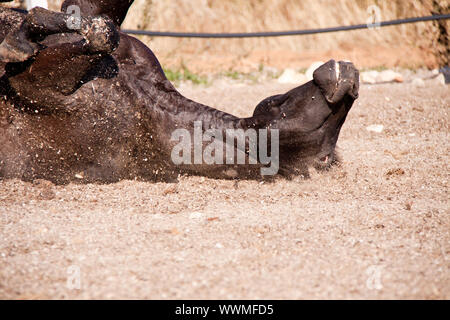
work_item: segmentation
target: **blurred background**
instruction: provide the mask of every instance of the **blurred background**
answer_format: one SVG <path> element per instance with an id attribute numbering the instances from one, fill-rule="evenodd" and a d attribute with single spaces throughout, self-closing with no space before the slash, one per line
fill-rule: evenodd
<path id="1" fill-rule="evenodd" d="M 190 70 L 200 73 L 229 71 L 250 72 L 264 67 L 305 69 L 315 61 L 325 61 L 331 58 L 351 60 L 360 68 L 388 68 L 397 67 L 415 69 L 424 67 L 431 69 L 449 65 L 450 47 L 449 43 L 450 19 L 437 22 L 427 22 L 381 28 L 377 30 L 365 30 L 305 36 L 295 36 L 274 38 L 226 39 L 191 39 L 138 37 L 153 50 L 165 67 L 175 69 L 188 65 Z M 369 5 L 379 6 L 382 21 L 387 20 L 436 14 L 448 14 L 450 10 L 449 0 L 398 0 L 390 1 L 360 0 L 163 0 L 136 0 L 131 8 L 122 28 L 158 31 L 199 32 L 240 32 L 279 31 L 329 27 L 365 23 L 370 19 Z M 50 10 L 59 10 L 62 0 L 48 0 Z"/>

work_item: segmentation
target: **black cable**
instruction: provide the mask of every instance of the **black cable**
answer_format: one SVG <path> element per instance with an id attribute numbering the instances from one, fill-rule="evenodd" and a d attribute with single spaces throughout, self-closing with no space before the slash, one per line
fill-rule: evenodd
<path id="1" fill-rule="evenodd" d="M 240 33 L 195 33 L 173 32 L 148 31 L 144 30 L 121 30 L 124 32 L 129 34 L 150 36 L 155 37 L 203 38 L 239 38 L 262 37 L 277 37 L 282 36 L 305 35 L 324 33 L 365 29 L 378 26 L 381 27 L 420 22 L 450 19 L 450 14 L 444 15 L 436 15 L 401 19 L 381 22 L 378 24 L 363 24 L 319 29 L 299 30 L 290 31 L 268 32 Z"/>

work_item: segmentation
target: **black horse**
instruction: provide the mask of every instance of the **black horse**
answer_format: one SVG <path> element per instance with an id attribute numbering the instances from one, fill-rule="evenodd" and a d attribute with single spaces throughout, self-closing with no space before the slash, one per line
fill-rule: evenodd
<path id="1" fill-rule="evenodd" d="M 232 148 L 245 153 L 246 164 L 228 164 L 224 156 L 223 164 L 193 163 L 174 164 L 173 149 L 177 144 L 172 135 L 175 130 L 182 129 L 195 134 L 195 124 L 200 124 L 202 134 L 211 128 L 225 133 L 230 129 L 246 131 L 253 129 L 261 140 L 261 132 L 267 131 L 268 140 L 279 145 L 279 167 L 276 172 L 288 178 L 298 174 L 306 174 L 306 164 L 313 163 L 325 168 L 335 162 L 335 147 L 342 126 L 351 107 L 358 96 L 359 75 L 352 63 L 330 61 L 315 71 L 313 80 L 286 93 L 264 99 L 256 108 L 251 118 L 240 118 L 192 101 L 182 96 L 167 79 L 157 59 L 150 49 L 138 40 L 121 32 L 120 27 L 133 0 L 65 0 L 60 13 L 38 8 L 25 12 L 0 7 L 0 177 L 31 180 L 40 178 L 63 184 L 78 179 L 84 182 L 113 182 L 121 179 L 170 180 L 181 174 L 193 174 L 219 178 L 258 178 L 265 163 L 249 164 L 249 150 L 233 140 Z M 82 18 L 69 14 L 78 7 Z M 276 143 L 268 137 L 275 136 L 274 131 L 278 134 Z"/>

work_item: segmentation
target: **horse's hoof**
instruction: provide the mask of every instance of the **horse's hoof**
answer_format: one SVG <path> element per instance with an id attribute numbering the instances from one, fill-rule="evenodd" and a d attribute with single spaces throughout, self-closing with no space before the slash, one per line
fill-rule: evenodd
<path id="1" fill-rule="evenodd" d="M 92 52 L 104 52 L 111 53 L 118 47 L 120 39 L 120 35 L 118 29 L 110 19 L 106 17 L 94 17 L 83 21 L 80 34 L 83 35 L 89 47 Z"/>

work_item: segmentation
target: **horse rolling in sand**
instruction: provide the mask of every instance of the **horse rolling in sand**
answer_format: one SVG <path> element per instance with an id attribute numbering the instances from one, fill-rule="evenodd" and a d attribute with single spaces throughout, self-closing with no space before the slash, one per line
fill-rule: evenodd
<path id="1" fill-rule="evenodd" d="M 248 147 L 232 141 L 230 148 L 245 155 L 245 164 L 227 163 L 227 152 L 216 154 L 224 160 L 214 162 L 173 163 L 173 151 L 180 142 L 173 139 L 173 133 L 180 129 L 195 136 L 196 130 L 203 134 L 211 130 L 224 136 L 232 129 L 243 133 L 253 129 L 259 140 L 267 139 L 268 148 L 277 143 L 278 163 L 274 172 L 287 178 L 306 173 L 308 164 L 325 169 L 336 161 L 335 149 L 341 128 L 351 107 L 358 96 L 359 74 L 352 63 L 329 61 L 315 71 L 313 80 L 286 93 L 266 98 L 256 106 L 252 117 L 240 118 L 190 100 L 181 95 L 167 79 L 157 59 L 151 50 L 138 40 L 121 32 L 119 28 L 133 0 L 66 0 L 62 6 L 61 13 L 35 8 L 28 12 L 0 7 L 0 178 L 43 179 L 62 184 L 76 180 L 84 182 L 113 182 L 122 179 L 141 179 L 151 181 L 166 181 L 175 179 L 181 174 L 201 175 L 214 178 L 261 178 L 261 169 L 267 167 L 267 163 L 251 164 Z M 66 13 L 77 5 L 81 11 L 81 20 L 74 20 L 74 16 Z M 197 150 L 192 146 L 192 155 Z M 262 153 L 256 152 L 258 159 Z"/>

